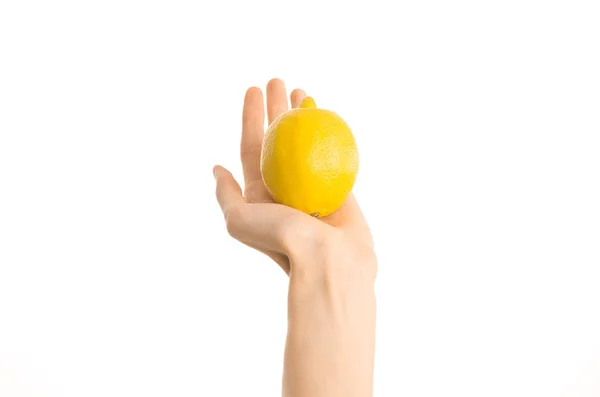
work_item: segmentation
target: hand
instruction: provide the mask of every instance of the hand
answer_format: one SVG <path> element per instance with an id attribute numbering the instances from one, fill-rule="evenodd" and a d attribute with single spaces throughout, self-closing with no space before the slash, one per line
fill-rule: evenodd
<path id="1" fill-rule="evenodd" d="M 275 260 L 290 277 L 288 293 L 288 329 L 284 358 L 283 385 L 282 395 L 286 397 L 372 397 L 375 331 L 375 307 L 374 280 L 376 272 L 376 262 L 371 234 L 354 196 L 350 196 L 341 208 L 329 216 L 319 219 L 287 206 L 274 203 L 262 180 L 260 169 L 260 159 L 264 130 L 264 111 L 262 91 L 254 87 L 247 91 L 244 103 L 242 128 L 241 155 L 245 184 L 244 193 L 229 171 L 219 166 L 213 168 L 217 184 L 216 194 L 225 218 L 228 231 L 236 239 L 263 252 Z M 267 84 L 267 110 L 269 123 L 289 109 L 285 87 L 281 80 L 275 79 Z M 291 105 L 296 108 L 306 95 L 301 89 L 291 92 Z"/>
<path id="2" fill-rule="evenodd" d="M 244 102 L 242 121 L 241 156 L 245 185 L 244 193 L 229 171 L 220 166 L 215 166 L 214 173 L 217 184 L 216 191 L 217 199 L 224 214 L 228 231 L 232 237 L 266 254 L 279 264 L 288 275 L 297 268 L 309 266 L 329 255 L 358 256 L 363 260 L 358 261 L 374 276 L 376 271 L 376 264 L 371 233 L 353 194 L 349 197 L 343 206 L 336 212 L 324 218 L 318 219 L 290 207 L 274 203 L 262 179 L 260 168 L 260 158 L 264 133 L 264 112 L 263 95 L 259 88 L 253 87 L 247 90 Z M 288 102 L 284 83 L 278 79 L 272 79 L 267 86 L 267 111 L 269 124 L 280 115 L 288 110 Z M 291 106 L 297 108 L 306 95 L 304 91 L 297 89 L 290 94 Z"/>

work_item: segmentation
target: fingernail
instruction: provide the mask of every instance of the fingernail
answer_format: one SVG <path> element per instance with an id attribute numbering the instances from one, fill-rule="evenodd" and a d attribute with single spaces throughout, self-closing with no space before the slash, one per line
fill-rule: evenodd
<path id="1" fill-rule="evenodd" d="M 217 174 L 217 166 L 214 166 L 213 169 L 213 175 L 215 178 L 216 180 Z"/>

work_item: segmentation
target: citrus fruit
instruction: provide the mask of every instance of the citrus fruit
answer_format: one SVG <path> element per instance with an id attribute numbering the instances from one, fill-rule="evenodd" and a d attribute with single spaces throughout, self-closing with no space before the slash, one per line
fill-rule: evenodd
<path id="1" fill-rule="evenodd" d="M 273 121 L 266 131 L 261 156 L 261 171 L 264 183 L 275 201 L 317 217 L 327 216 L 340 208 L 352 190 L 358 170 L 358 153 L 354 137 L 349 127 L 343 119 L 332 111 L 317 108 L 312 97 L 306 97 L 299 107 L 286 112 Z"/>

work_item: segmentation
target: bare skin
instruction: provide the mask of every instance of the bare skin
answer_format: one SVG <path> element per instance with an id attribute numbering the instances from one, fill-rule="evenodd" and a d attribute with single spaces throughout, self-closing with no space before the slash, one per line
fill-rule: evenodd
<path id="1" fill-rule="evenodd" d="M 274 203 L 262 180 L 260 170 L 260 155 L 264 131 L 265 112 L 262 91 L 253 86 L 246 92 L 242 121 L 241 156 L 245 186 L 244 192 L 228 170 L 218 165 L 214 169 L 217 199 L 224 214 L 228 232 L 236 239 L 268 255 L 288 274 L 290 281 L 288 296 L 288 332 L 285 350 L 282 396 L 287 397 L 372 397 L 375 336 L 375 305 L 374 282 L 377 269 L 377 263 L 370 231 L 355 198 L 351 195 L 341 209 L 325 218 L 317 219 L 292 208 Z M 268 124 L 289 108 L 285 85 L 280 79 L 272 79 L 266 87 Z M 306 95 L 303 90 L 297 89 L 290 94 L 291 107 L 297 107 Z"/>

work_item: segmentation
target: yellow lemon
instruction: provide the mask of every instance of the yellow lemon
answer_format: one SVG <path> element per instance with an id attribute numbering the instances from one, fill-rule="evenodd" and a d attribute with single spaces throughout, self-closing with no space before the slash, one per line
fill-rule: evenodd
<path id="1" fill-rule="evenodd" d="M 264 183 L 275 201 L 317 217 L 326 216 L 339 209 L 347 198 L 353 187 L 358 169 L 358 154 L 355 140 L 349 127 L 340 116 L 333 112 L 317 108 L 312 97 L 306 97 L 299 107 L 283 114 L 271 123 L 265 134 L 261 156 L 261 170 Z"/>

